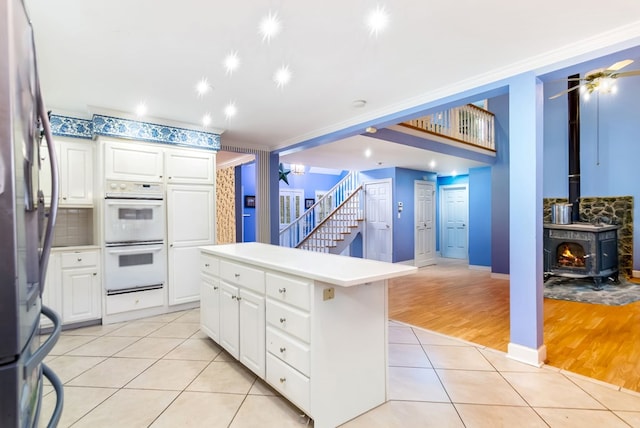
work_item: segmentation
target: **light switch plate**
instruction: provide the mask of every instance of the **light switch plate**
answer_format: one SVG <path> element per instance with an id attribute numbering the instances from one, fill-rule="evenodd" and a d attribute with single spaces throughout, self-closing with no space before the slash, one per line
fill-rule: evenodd
<path id="1" fill-rule="evenodd" d="M 325 288 L 323 291 L 323 299 L 324 301 L 332 299 L 335 297 L 335 291 L 333 287 L 329 288 Z"/>

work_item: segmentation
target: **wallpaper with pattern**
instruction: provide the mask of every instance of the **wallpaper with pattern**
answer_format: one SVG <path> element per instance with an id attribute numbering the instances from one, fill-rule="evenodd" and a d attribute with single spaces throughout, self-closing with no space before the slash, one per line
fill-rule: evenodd
<path id="1" fill-rule="evenodd" d="M 217 218 L 216 237 L 217 244 L 232 243 L 236 242 L 235 211 L 235 180 L 234 167 L 216 170 L 216 214 Z"/>

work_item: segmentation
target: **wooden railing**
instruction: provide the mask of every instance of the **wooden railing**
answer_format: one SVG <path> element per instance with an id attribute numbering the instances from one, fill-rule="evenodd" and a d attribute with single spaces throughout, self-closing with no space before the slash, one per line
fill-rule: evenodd
<path id="1" fill-rule="evenodd" d="M 494 115 L 490 112 L 471 104 L 439 112 L 401 123 L 400 125 L 434 134 L 444 136 L 462 142 L 490 150 L 495 151 L 495 134 Z"/>
<path id="2" fill-rule="evenodd" d="M 348 174 L 328 192 L 320 198 L 298 218 L 281 230 L 279 240 L 280 246 L 291 247 L 296 247 L 327 218 L 345 201 L 355 192 L 359 185 L 358 173 L 353 171 Z"/>

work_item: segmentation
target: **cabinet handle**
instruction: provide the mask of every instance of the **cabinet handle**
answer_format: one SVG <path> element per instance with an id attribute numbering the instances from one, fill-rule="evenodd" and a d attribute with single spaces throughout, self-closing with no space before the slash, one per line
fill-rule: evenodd
<path id="1" fill-rule="evenodd" d="M 284 353 L 286 350 L 286 348 L 284 347 L 280 347 L 279 349 L 281 353 Z"/>
<path id="2" fill-rule="evenodd" d="M 210 267 L 210 266 L 207 262 L 204 266 L 207 268 Z"/>
<path id="3" fill-rule="evenodd" d="M 240 301 L 242 298 L 241 297 L 237 297 L 237 301 Z"/>
<path id="4" fill-rule="evenodd" d="M 218 286 L 214 286 L 213 288 L 214 290 L 218 290 L 219 287 Z"/>
<path id="5" fill-rule="evenodd" d="M 280 323 L 284 323 L 286 322 L 286 318 L 281 318 L 279 319 Z"/>
<path id="6" fill-rule="evenodd" d="M 280 379 L 279 377 L 279 381 L 282 383 L 285 383 L 286 382 L 286 378 L 285 377 L 281 377 Z"/>
<path id="7" fill-rule="evenodd" d="M 77 258 L 77 261 L 80 262 L 82 261 L 82 258 Z"/>
<path id="8" fill-rule="evenodd" d="M 236 299 L 238 297 L 234 295 L 231 296 L 232 299 Z"/>
<path id="9" fill-rule="evenodd" d="M 68 198 L 66 197 L 62 197 L 63 200 L 66 200 Z"/>
<path id="10" fill-rule="evenodd" d="M 239 278 L 240 276 L 240 274 L 238 273 L 233 274 L 235 275 L 235 278 Z"/>
<path id="11" fill-rule="evenodd" d="M 286 288 L 281 288 L 277 290 L 280 292 L 278 293 L 284 293 L 286 292 Z"/>
<path id="12" fill-rule="evenodd" d="M 97 273 L 95 272 L 94 271 L 93 276 L 97 276 Z"/>

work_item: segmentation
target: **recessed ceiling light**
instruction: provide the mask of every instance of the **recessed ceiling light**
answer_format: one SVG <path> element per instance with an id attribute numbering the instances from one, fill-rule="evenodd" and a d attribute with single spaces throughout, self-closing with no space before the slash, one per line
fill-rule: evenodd
<path id="1" fill-rule="evenodd" d="M 273 79 L 277 86 L 281 88 L 288 84 L 291 80 L 292 74 L 288 66 L 282 65 L 275 73 Z"/>
<path id="2" fill-rule="evenodd" d="M 196 90 L 199 96 L 203 96 L 207 93 L 212 89 L 212 87 L 206 78 L 202 78 L 197 84 L 196 86 Z"/>
<path id="3" fill-rule="evenodd" d="M 389 16 L 385 9 L 381 6 L 377 6 L 375 10 L 373 10 L 367 15 L 366 22 L 370 30 L 370 34 L 374 36 L 378 36 L 378 33 L 386 29 L 389 23 Z"/>
<path id="4" fill-rule="evenodd" d="M 211 115 L 207 113 L 203 116 L 202 121 L 203 126 L 207 127 L 208 126 L 211 124 L 212 120 Z"/>
<path id="5" fill-rule="evenodd" d="M 457 171 L 456 170 L 452 170 L 451 175 L 454 177 L 458 176 L 457 175 Z"/>
<path id="6" fill-rule="evenodd" d="M 238 67 L 240 63 L 240 61 L 238 57 L 237 52 L 233 51 L 234 52 L 231 52 L 225 57 L 224 61 L 224 65 L 226 69 L 227 74 L 232 74 Z"/>
<path id="7" fill-rule="evenodd" d="M 436 164 L 436 161 L 435 160 L 431 160 L 431 162 L 429 164 L 430 168 L 435 168 Z"/>
<path id="8" fill-rule="evenodd" d="M 369 148 L 367 148 L 364 153 L 365 157 L 367 158 L 371 157 L 372 153 L 371 149 Z"/>
<path id="9" fill-rule="evenodd" d="M 146 115 L 147 111 L 148 110 L 145 102 L 140 102 L 136 107 L 136 115 L 140 117 Z"/>
<path id="10" fill-rule="evenodd" d="M 233 102 L 230 102 L 224 109 L 224 113 L 227 119 L 233 118 L 237 113 L 237 108 Z"/>
<path id="11" fill-rule="evenodd" d="M 262 36 L 263 40 L 269 42 L 271 38 L 277 35 L 281 30 L 281 23 L 275 13 L 269 12 L 269 14 L 261 20 L 259 27 L 259 31 Z"/>

